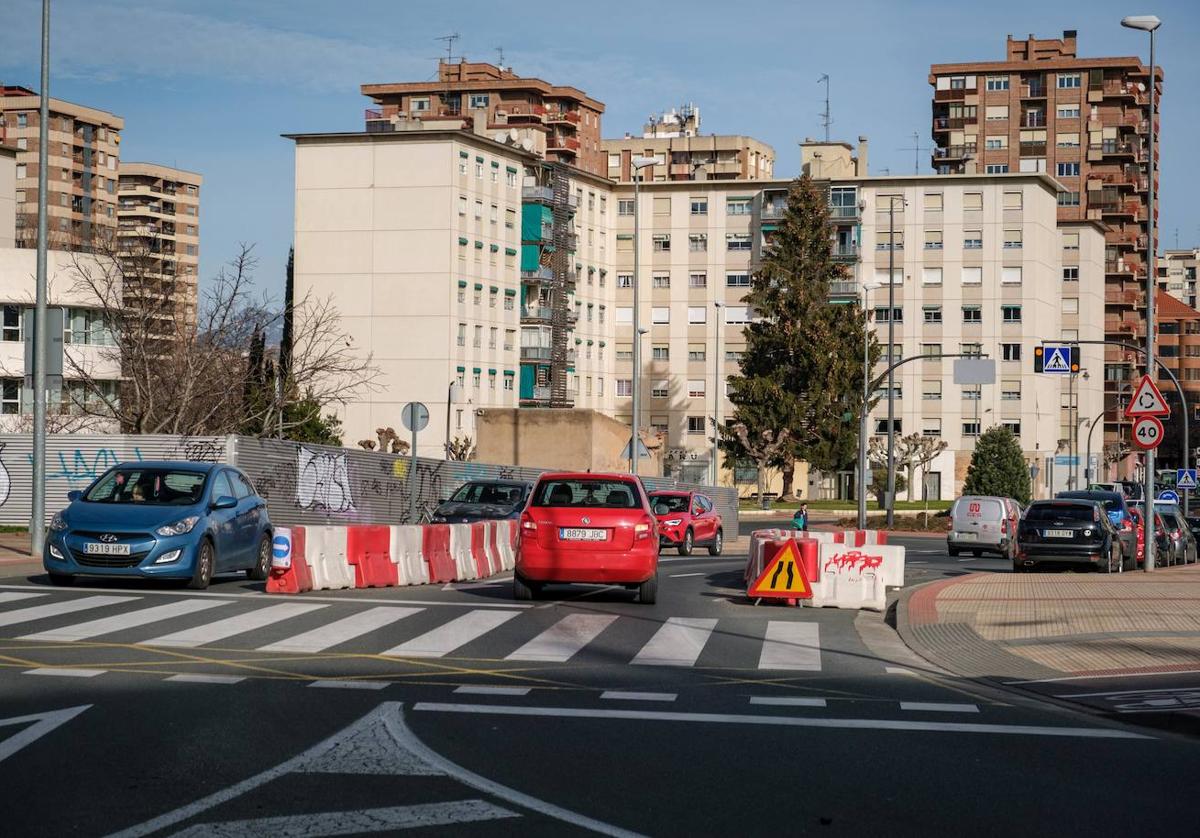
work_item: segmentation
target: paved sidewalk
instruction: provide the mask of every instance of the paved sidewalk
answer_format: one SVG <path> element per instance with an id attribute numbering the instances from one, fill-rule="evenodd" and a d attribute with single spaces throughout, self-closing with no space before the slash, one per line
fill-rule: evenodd
<path id="1" fill-rule="evenodd" d="M 938 666 L 962 676 L 1013 679 L 1039 679 L 1069 676 L 1126 675 L 1200 670 L 1200 566 L 1118 574 L 1089 573 L 973 574 L 929 584 L 900 599 L 896 627 L 911 648 Z"/>

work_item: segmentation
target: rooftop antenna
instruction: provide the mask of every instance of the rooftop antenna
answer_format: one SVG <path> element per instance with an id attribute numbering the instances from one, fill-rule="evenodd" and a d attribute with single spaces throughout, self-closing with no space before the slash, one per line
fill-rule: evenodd
<path id="1" fill-rule="evenodd" d="M 920 153 L 923 151 L 929 151 L 930 147 L 924 147 L 920 145 L 920 134 L 914 130 L 912 136 L 915 145 L 910 148 L 902 148 L 898 150 L 912 150 L 914 153 L 914 175 L 920 175 Z"/>
<path id="2" fill-rule="evenodd" d="M 825 109 L 821 114 L 822 120 L 822 124 L 825 130 L 825 142 L 829 142 L 830 138 L 830 127 L 832 123 L 830 107 L 830 96 L 829 92 L 830 78 L 828 74 L 823 74 L 817 81 L 825 84 Z"/>
<path id="3" fill-rule="evenodd" d="M 504 68 L 504 50 L 502 46 L 495 47 L 495 49 L 498 54 L 498 65 L 501 70 L 505 69 Z"/>
<path id="4" fill-rule="evenodd" d="M 452 53 L 454 42 L 462 36 L 456 32 L 448 35 L 435 38 L 435 40 L 444 41 L 446 44 L 446 64 L 452 63 L 453 59 L 453 53 Z"/>

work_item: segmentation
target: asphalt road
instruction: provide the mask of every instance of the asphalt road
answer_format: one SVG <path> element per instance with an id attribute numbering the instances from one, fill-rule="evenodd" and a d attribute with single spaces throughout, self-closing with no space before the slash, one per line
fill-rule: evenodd
<path id="1" fill-rule="evenodd" d="M 416 827 L 468 835 L 603 833 L 613 835 L 886 834 L 1193 834 L 1200 804 L 1192 794 L 1167 792 L 1171 781 L 1190 776 L 1200 754 L 1196 741 L 1106 720 L 935 674 L 905 649 L 878 614 L 751 605 L 740 596 L 742 557 L 680 559 L 664 554 L 658 604 L 641 606 L 627 592 L 604 588 L 552 589 L 550 600 L 516 604 L 505 583 L 327 592 L 297 597 L 267 597 L 254 582 L 222 578 L 205 594 L 147 585 L 53 589 L 39 576 L 0 578 L 0 778 L 7 835 L 319 835 L 396 832 Z M 993 560 L 953 561 L 930 539 L 910 540 L 910 583 L 986 565 Z"/>

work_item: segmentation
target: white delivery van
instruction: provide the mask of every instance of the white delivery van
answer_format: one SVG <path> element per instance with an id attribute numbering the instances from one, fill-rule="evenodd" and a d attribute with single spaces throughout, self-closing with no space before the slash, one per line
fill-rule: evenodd
<path id="1" fill-rule="evenodd" d="M 977 556 L 989 553 L 1011 560 L 1015 551 L 1017 525 L 1020 519 L 1020 506 L 1012 499 L 1001 497 L 977 496 L 963 496 L 956 500 L 951 509 L 951 528 L 947 538 L 949 556 L 958 556 L 962 551 Z"/>

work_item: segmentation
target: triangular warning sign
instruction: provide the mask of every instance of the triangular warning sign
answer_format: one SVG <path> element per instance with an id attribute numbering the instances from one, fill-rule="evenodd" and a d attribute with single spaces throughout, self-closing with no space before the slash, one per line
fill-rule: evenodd
<path id="1" fill-rule="evenodd" d="M 795 599 L 812 598 L 812 591 L 804 572 L 797 545 L 794 540 L 790 540 L 774 556 L 759 576 L 747 589 L 747 596 L 752 599 L 771 597 Z"/>
<path id="2" fill-rule="evenodd" d="M 1128 418 L 1147 416 L 1165 417 L 1170 415 L 1170 410 L 1161 392 L 1149 375 L 1143 375 L 1137 386 L 1124 414 Z"/>
<path id="3" fill-rule="evenodd" d="M 1043 367 L 1043 371 L 1049 373 L 1069 373 L 1071 369 L 1067 351 L 1062 347 L 1058 347 L 1050 351 L 1046 355 Z"/>

